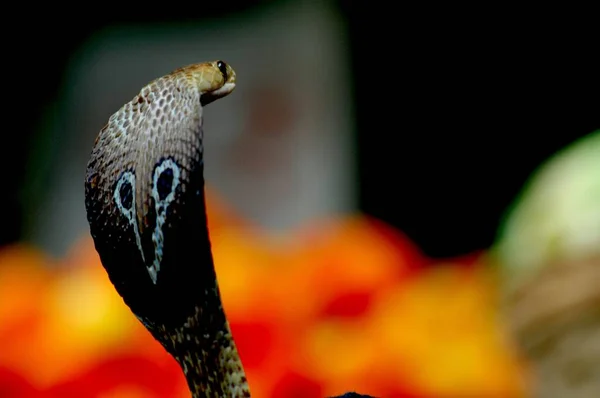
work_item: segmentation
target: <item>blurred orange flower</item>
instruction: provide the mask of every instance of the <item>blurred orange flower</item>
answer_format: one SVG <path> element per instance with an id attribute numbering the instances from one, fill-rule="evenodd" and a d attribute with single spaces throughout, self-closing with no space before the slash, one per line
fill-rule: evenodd
<path id="1" fill-rule="evenodd" d="M 254 397 L 322 397 L 354 390 L 382 397 L 525 397 L 522 367 L 505 337 L 495 309 L 494 285 L 481 256 L 433 264 L 404 235 L 379 221 L 362 216 L 317 222 L 278 242 L 242 220 L 209 191 L 208 202 L 211 236 L 223 300 Z M 88 237 L 76 243 L 65 259 L 53 260 L 29 246 L 17 245 L 0 250 L 0 397 L 189 397 L 180 368 L 129 311 L 111 285 Z"/>

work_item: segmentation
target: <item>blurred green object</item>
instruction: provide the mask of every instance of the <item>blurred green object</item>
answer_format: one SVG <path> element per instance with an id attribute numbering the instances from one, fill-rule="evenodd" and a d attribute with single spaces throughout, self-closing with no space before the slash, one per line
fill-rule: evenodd
<path id="1" fill-rule="evenodd" d="M 600 129 L 570 145 L 546 161 L 531 177 L 525 188 L 508 213 L 492 252 L 502 277 L 503 309 L 510 333 L 530 367 L 535 398 L 577 398 L 600 397 L 600 281 Z"/>
<path id="2" fill-rule="evenodd" d="M 577 260 L 600 253 L 600 129 L 569 145 L 557 153 L 545 162 L 531 177 L 520 195 L 509 210 L 501 226 L 493 253 L 509 285 L 519 285 L 535 275 L 544 266 L 561 261 Z"/>

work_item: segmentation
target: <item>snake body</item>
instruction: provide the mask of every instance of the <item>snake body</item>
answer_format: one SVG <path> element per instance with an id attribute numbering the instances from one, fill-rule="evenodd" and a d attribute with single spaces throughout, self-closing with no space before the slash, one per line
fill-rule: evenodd
<path id="1" fill-rule="evenodd" d="M 97 136 L 87 167 L 85 182 L 85 205 L 92 238 L 102 264 L 115 288 L 129 308 L 147 329 L 180 364 L 193 397 L 250 397 L 248 382 L 222 304 L 211 252 L 205 205 L 203 167 L 203 107 L 232 92 L 236 83 L 236 72 L 222 60 L 182 67 L 149 83 L 130 101 L 113 114 Z"/>

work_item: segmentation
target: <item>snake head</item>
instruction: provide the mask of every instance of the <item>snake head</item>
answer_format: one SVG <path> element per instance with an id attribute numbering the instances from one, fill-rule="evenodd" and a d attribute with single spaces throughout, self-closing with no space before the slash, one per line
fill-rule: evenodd
<path id="1" fill-rule="evenodd" d="M 206 73 L 211 73 L 215 75 L 210 78 L 204 77 L 199 78 L 199 85 L 201 86 L 205 85 L 206 89 L 200 89 L 203 93 L 201 96 L 201 103 L 203 106 L 208 104 L 231 93 L 235 89 L 236 81 L 236 74 L 232 67 L 223 61 L 219 60 L 209 63 L 213 68 L 205 68 Z"/>
<path id="2" fill-rule="evenodd" d="M 200 308 L 220 306 L 206 222 L 203 169 L 203 107 L 208 104 L 231 93 L 235 89 L 236 75 L 232 67 L 221 60 L 182 67 L 149 83 L 130 101 L 113 114 L 96 139 L 87 168 L 85 183 L 85 204 L 91 234 L 101 261 L 113 285 L 135 315 L 147 325 L 180 323 Z"/>

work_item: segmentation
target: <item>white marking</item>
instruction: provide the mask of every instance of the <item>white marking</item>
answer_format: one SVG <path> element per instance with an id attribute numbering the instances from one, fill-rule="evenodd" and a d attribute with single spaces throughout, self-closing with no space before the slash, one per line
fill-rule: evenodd
<path id="1" fill-rule="evenodd" d="M 168 207 L 175 197 L 175 193 L 180 181 L 180 170 L 176 163 L 169 159 L 165 159 L 160 165 L 156 167 L 153 178 L 152 197 L 154 198 L 156 215 L 156 225 L 152 235 L 152 240 L 155 247 L 155 254 L 153 263 L 148 269 L 151 278 L 156 285 L 156 282 L 162 259 L 164 242 L 163 227 L 166 221 L 166 215 Z M 164 200 L 161 200 L 158 192 L 158 179 L 164 170 L 171 169 L 173 176 L 171 190 Z"/>
<path id="2" fill-rule="evenodd" d="M 118 181 L 114 193 L 114 199 L 117 206 L 123 215 L 126 217 L 133 228 L 136 240 L 136 244 L 140 251 L 143 262 L 145 263 L 144 255 L 141 243 L 141 239 L 138 227 L 137 220 L 135 213 L 136 206 L 135 197 L 135 175 L 130 172 L 125 172 Z M 123 206 L 120 195 L 120 189 L 124 183 L 129 183 L 131 187 L 132 201 L 131 207 L 128 209 Z"/>

